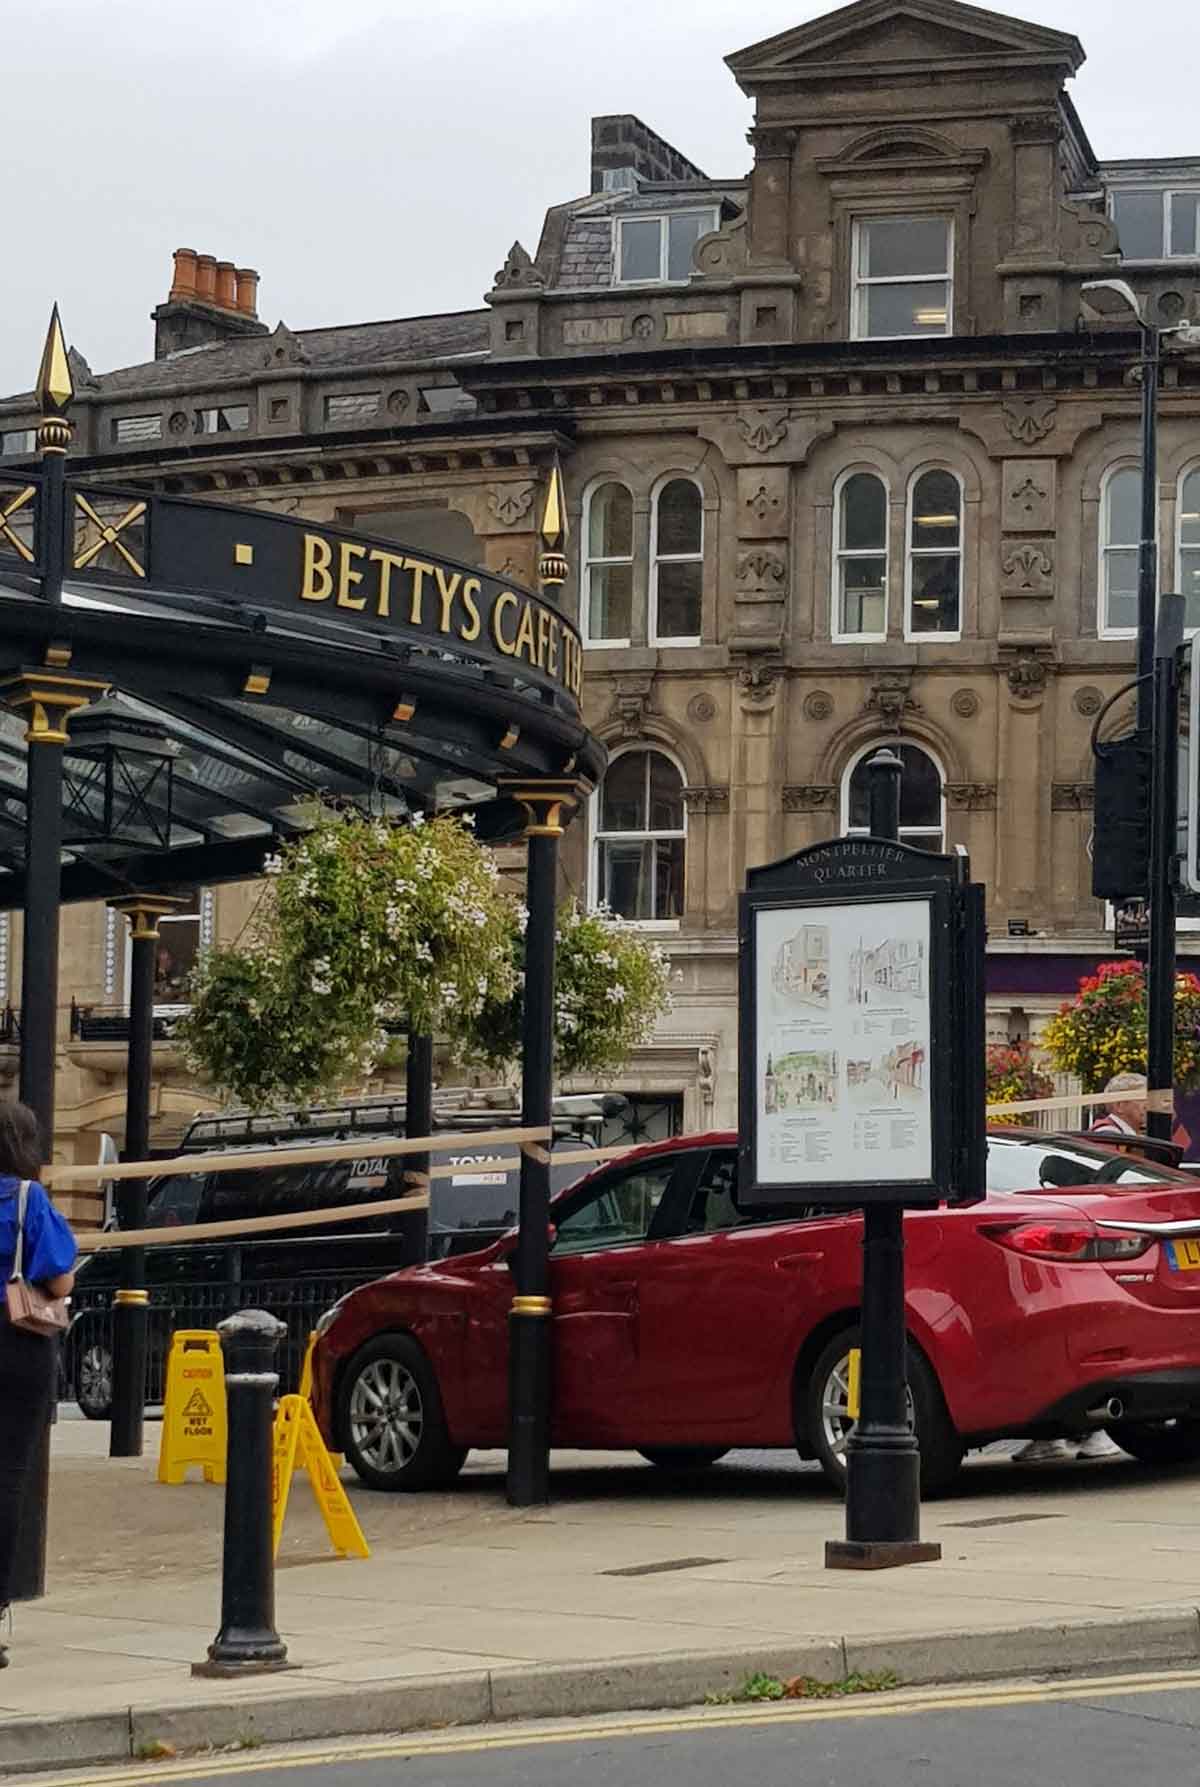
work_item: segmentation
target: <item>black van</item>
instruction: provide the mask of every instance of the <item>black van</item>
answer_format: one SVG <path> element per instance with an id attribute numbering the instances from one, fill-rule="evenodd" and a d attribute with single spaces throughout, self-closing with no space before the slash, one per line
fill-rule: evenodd
<path id="1" fill-rule="evenodd" d="M 235 1307 L 266 1307 L 288 1324 L 281 1357 L 282 1387 L 295 1388 L 309 1332 L 320 1314 L 348 1290 L 420 1259 L 420 1230 L 408 1213 L 393 1213 L 374 1220 L 276 1232 L 253 1238 L 174 1245 L 168 1239 L 147 1249 L 147 1283 L 150 1293 L 150 1351 L 146 1400 L 161 1402 L 171 1332 L 178 1328 L 210 1329 Z M 148 1188 L 148 1227 L 184 1230 L 192 1224 L 255 1218 L 401 1196 L 404 1158 L 369 1157 L 326 1164 L 221 1171 L 220 1150 L 298 1146 L 301 1142 L 384 1139 L 404 1134 L 404 1100 L 361 1100 L 267 1119 L 243 1114 L 195 1120 L 183 1140 L 182 1153 L 217 1150 L 207 1173 L 171 1174 L 169 1160 Z M 513 1226 L 517 1217 L 519 1176 L 514 1153 L 495 1144 L 434 1156 L 434 1165 L 454 1169 L 432 1181 L 428 1228 L 428 1258 L 481 1248 Z M 106 1250 L 87 1256 L 79 1266 L 63 1357 L 63 1390 L 92 1419 L 109 1417 L 112 1391 L 112 1293 L 120 1284 L 120 1253 Z M 446 1091 L 435 1096 L 434 1130 L 470 1132 L 520 1126 L 516 1097 L 501 1089 Z M 626 1106 L 618 1094 L 555 1099 L 553 1152 L 600 1145 L 603 1124 Z M 586 1168 L 551 1165 L 552 1190 L 562 1188 Z"/>

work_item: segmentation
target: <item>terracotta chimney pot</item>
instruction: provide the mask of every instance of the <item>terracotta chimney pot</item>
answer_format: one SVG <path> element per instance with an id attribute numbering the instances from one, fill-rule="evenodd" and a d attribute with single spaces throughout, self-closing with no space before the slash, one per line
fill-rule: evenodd
<path id="1" fill-rule="evenodd" d="M 236 297 L 237 309 L 248 316 L 257 317 L 257 291 L 260 275 L 253 269 L 236 269 Z"/>
<path id="2" fill-rule="evenodd" d="M 214 256 L 201 254 L 197 258 L 196 296 L 203 301 L 216 303 L 216 278 L 217 264 Z"/>
<path id="3" fill-rule="evenodd" d="M 236 277 L 234 263 L 219 260 L 216 264 L 216 280 L 215 284 L 216 302 L 220 307 L 232 310 L 237 308 Z"/>
<path id="4" fill-rule="evenodd" d="M 168 301 L 185 300 L 196 295 L 197 265 L 197 256 L 194 250 L 183 248 L 174 251 L 174 264 L 172 284 L 170 289 Z"/>

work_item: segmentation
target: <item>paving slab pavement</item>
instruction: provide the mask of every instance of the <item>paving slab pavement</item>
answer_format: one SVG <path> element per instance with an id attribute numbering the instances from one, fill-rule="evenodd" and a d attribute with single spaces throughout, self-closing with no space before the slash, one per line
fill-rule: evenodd
<path id="1" fill-rule="evenodd" d="M 997 1675 L 1016 1670 L 1200 1660 L 1200 1531 L 1193 1514 L 1200 1472 L 1153 1473 L 1127 1460 L 1027 1469 L 992 1454 L 967 1465 L 959 1492 L 924 1509 L 924 1536 L 942 1542 L 942 1562 L 868 1575 L 823 1569 L 824 1540 L 841 1535 L 842 1513 L 817 1472 L 784 1453 L 737 1453 L 709 1471 L 672 1479 L 630 1455 L 556 1453 L 550 1508 L 525 1512 L 506 1507 L 502 1454 L 476 1454 L 452 1491 L 391 1498 L 346 1481 L 373 1553 L 369 1561 L 335 1559 L 304 1481 L 294 1486 L 277 1573 L 277 1618 L 294 1670 L 230 1683 L 191 1677 L 219 1623 L 222 1489 L 196 1482 L 165 1488 L 154 1481 L 157 1428 L 148 1427 L 145 1459 L 109 1461 L 106 1427 L 64 1419 L 55 1430 L 47 1597 L 15 1611 L 12 1667 L 0 1675 L 0 1770 L 128 1754 L 158 1738 L 183 1745 L 407 1728 L 424 1723 L 682 1703 L 731 1688 L 753 1668 L 839 1677 L 850 1667 L 891 1667 L 906 1681 Z"/>

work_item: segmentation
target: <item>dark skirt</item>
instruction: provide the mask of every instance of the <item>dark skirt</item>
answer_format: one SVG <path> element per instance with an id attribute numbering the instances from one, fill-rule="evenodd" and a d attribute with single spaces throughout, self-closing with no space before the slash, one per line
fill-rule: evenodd
<path id="1" fill-rule="evenodd" d="M 0 1313 L 0 1609 L 10 1601 L 20 1526 L 22 1499 L 41 1437 L 52 1408 L 55 1382 L 57 1346 L 52 1340 L 11 1327 Z"/>

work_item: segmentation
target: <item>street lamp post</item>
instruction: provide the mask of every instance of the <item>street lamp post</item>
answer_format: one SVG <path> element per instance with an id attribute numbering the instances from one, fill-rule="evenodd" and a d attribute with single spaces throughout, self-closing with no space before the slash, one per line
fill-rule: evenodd
<path id="1" fill-rule="evenodd" d="M 1175 656 L 1182 639 L 1181 599 L 1165 599 L 1160 625 L 1158 594 L 1157 507 L 1157 403 L 1163 334 L 1149 319 L 1138 296 L 1125 279 L 1115 278 L 1084 282 L 1080 291 L 1084 307 L 1100 318 L 1119 320 L 1132 316 L 1141 333 L 1141 491 L 1137 593 L 1137 736 L 1150 761 L 1150 815 L 1147 878 L 1150 912 L 1146 978 L 1147 1012 L 1146 1072 L 1151 1091 L 1174 1087 L 1174 997 L 1176 968 L 1175 897 L 1173 874 L 1176 793 L 1177 695 Z M 1146 1116 L 1149 1135 L 1169 1140 L 1174 1126 L 1171 1111 L 1150 1110 Z"/>

